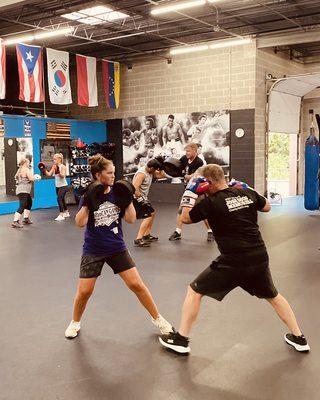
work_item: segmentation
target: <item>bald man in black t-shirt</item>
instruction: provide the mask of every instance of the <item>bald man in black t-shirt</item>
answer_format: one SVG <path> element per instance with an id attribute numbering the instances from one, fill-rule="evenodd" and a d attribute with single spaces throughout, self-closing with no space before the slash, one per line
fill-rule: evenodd
<path id="1" fill-rule="evenodd" d="M 200 169 L 202 177 L 194 178 L 187 188 L 182 199 L 182 222 L 186 224 L 196 223 L 207 219 L 213 231 L 221 255 L 212 262 L 189 286 L 183 307 L 179 331 L 159 337 L 162 345 L 179 353 L 190 353 L 189 334 L 200 309 L 201 299 L 205 295 L 220 301 L 231 291 L 236 287 L 240 287 L 251 295 L 267 300 L 290 330 L 284 337 L 287 344 L 294 347 L 298 352 L 305 352 L 311 350 L 299 327 L 291 307 L 284 297 L 275 288 L 269 268 L 269 261 L 268 254 L 257 223 L 257 212 L 269 212 L 271 208 L 268 200 L 252 189 L 231 187 L 226 184 L 222 167 L 215 164 L 210 164 Z M 205 177 L 209 195 L 196 205 L 198 185 L 202 185 Z"/>

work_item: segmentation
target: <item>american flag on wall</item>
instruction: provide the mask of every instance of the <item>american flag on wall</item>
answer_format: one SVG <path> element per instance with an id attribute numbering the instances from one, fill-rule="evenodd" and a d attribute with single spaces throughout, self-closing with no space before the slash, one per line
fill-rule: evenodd
<path id="1" fill-rule="evenodd" d="M 61 123 L 49 122 L 46 125 L 46 137 L 49 139 L 70 139 L 70 124 L 65 123 Z"/>

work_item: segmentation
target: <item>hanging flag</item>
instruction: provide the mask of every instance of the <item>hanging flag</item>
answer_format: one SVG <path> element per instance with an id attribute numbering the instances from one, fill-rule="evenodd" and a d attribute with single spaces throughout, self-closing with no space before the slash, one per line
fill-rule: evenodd
<path id="1" fill-rule="evenodd" d="M 53 104 L 72 104 L 72 99 L 69 74 L 69 53 L 67 52 L 55 50 L 47 48 L 47 59 L 48 81 L 48 85 L 50 101 Z"/>
<path id="2" fill-rule="evenodd" d="M 16 47 L 17 60 L 18 64 L 19 82 L 19 99 L 28 102 L 44 102 L 43 77 L 43 69 L 42 48 L 38 46 L 34 46 L 22 44 L 17 44 Z"/>
<path id="3" fill-rule="evenodd" d="M 81 55 L 76 55 L 77 75 L 77 84 L 78 104 L 82 106 L 87 106 L 91 107 L 98 106 L 97 86 L 96 67 L 96 58 L 83 56 Z"/>
<path id="4" fill-rule="evenodd" d="M 104 60 L 102 60 L 103 85 L 106 102 L 108 107 L 114 109 L 118 108 L 119 104 L 120 94 L 120 64 L 117 62 L 111 62 Z"/>
<path id="5" fill-rule="evenodd" d="M 5 46 L 3 43 L 2 39 L 0 39 L 0 99 L 4 99 L 5 98 L 6 86 L 6 51 Z"/>

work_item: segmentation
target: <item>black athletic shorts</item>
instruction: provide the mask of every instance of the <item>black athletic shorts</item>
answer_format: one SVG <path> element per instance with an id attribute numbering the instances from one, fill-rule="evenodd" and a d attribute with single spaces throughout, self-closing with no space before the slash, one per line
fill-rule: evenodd
<path id="1" fill-rule="evenodd" d="M 270 271 L 268 261 L 256 265 L 244 267 L 233 267 L 222 264 L 218 257 L 217 259 L 212 262 L 210 266 L 203 271 L 190 285 L 194 291 L 200 294 L 212 297 L 219 301 L 220 301 L 231 291 L 236 287 L 240 287 L 253 296 L 257 296 L 259 298 L 273 298 L 277 296 L 278 292 L 274 285 Z"/>
<path id="2" fill-rule="evenodd" d="M 82 255 L 80 269 L 80 278 L 95 278 L 101 275 L 101 273 L 104 263 L 107 263 L 113 270 L 114 274 L 118 274 L 125 271 L 130 269 L 136 267 L 135 263 L 127 249 L 121 252 L 110 256 L 100 256 Z"/>

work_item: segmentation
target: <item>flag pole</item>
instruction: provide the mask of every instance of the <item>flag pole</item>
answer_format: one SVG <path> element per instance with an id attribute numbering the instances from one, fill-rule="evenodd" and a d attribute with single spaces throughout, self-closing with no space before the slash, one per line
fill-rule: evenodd
<path id="1" fill-rule="evenodd" d="M 43 89 L 44 98 L 43 105 L 43 116 L 45 119 L 46 115 L 46 98 L 45 81 L 45 70 L 44 53 L 44 48 L 42 45 L 42 61 L 43 75 L 42 79 Z"/>

